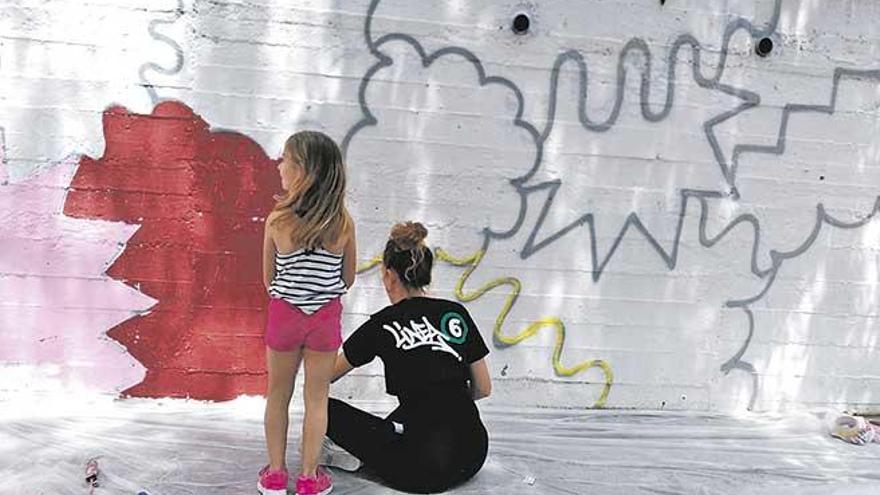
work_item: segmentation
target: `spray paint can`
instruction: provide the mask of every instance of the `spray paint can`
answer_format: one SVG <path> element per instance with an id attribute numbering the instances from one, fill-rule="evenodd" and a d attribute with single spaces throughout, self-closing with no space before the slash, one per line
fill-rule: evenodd
<path id="1" fill-rule="evenodd" d="M 85 474 L 85 480 L 88 485 L 94 488 L 99 486 L 98 478 L 99 472 L 97 459 L 91 459 L 86 463 Z"/>

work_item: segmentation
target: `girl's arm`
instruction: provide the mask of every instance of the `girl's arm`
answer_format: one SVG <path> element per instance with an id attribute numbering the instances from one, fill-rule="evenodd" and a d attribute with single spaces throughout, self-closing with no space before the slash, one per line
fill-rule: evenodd
<path id="1" fill-rule="evenodd" d="M 353 284 L 356 276 L 357 260 L 356 237 L 354 223 L 352 222 L 349 236 L 344 248 L 343 257 L 343 280 L 347 288 L 350 288 Z"/>
<path id="2" fill-rule="evenodd" d="M 262 263 L 263 283 L 267 291 L 275 275 L 275 259 L 276 248 L 272 236 L 270 222 L 275 219 L 274 211 L 267 216 L 264 226 L 264 235 L 262 255 Z"/>
<path id="3" fill-rule="evenodd" d="M 485 358 L 482 358 L 470 364 L 470 371 L 471 377 L 470 384 L 472 396 L 474 401 L 487 397 L 491 394 L 492 384 Z"/>

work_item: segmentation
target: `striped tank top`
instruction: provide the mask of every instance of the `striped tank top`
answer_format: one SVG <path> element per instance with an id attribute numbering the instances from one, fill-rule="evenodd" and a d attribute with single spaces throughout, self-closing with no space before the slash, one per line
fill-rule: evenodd
<path id="1" fill-rule="evenodd" d="M 343 256 L 322 249 L 312 250 L 301 249 L 287 254 L 275 253 L 275 275 L 269 287 L 269 295 L 282 299 L 296 306 L 307 314 L 313 314 L 325 304 L 345 294 L 346 287 L 342 278 L 342 266 Z"/>

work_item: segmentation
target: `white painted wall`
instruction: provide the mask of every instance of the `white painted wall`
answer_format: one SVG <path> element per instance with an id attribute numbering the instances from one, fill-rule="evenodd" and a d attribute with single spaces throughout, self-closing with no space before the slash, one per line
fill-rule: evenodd
<path id="1" fill-rule="evenodd" d="M 612 0 L 460 2 L 273 0 L 118 2 L 7 1 L 0 8 L 0 123 L 5 141 L 2 195 L 66 157 L 103 154 L 101 111 L 115 103 L 146 114 L 159 99 L 179 99 L 217 129 L 232 129 L 253 138 L 273 157 L 291 132 L 304 127 L 321 128 L 347 146 L 352 209 L 358 222 L 363 260 L 377 253 L 392 222 L 416 218 L 429 224 L 432 244 L 460 258 L 484 250 L 480 264 L 462 286 L 466 295 L 498 279 L 508 282 L 467 303 L 489 341 L 500 314 L 507 314 L 497 331 L 508 341 L 538 320 L 547 324 L 516 345 L 495 344 L 490 359 L 498 403 L 582 407 L 597 403 L 606 377 L 597 366 L 571 376 L 559 372 L 587 360 L 602 360 L 614 371 L 606 406 L 714 410 L 829 406 L 876 409 L 880 402 L 879 319 L 880 220 L 874 220 L 880 186 L 880 4 L 871 0 L 829 2 L 782 0 L 697 1 Z M 10 244 L 27 238 L 29 206 L 17 203 L 1 214 L 4 230 L 0 277 L 6 286 L 2 334 L 25 348 L 43 333 L 16 325 L 15 315 L 26 302 L 16 299 L 19 271 Z M 377 276 L 365 273 L 348 299 L 349 328 L 385 303 Z M 375 365 L 342 387 L 342 394 L 374 397 L 381 390 Z M 465 268 L 438 263 L 434 292 L 450 298 Z M 533 22 L 529 34 L 513 35 L 509 24 L 516 13 L 527 13 Z M 754 55 L 754 41 L 768 36 L 776 47 L 766 59 Z M 4 356 L 7 370 L 35 364 L 21 352 Z M 146 303 L 133 299 L 121 307 L 133 317 Z M 554 351 L 561 326 L 566 338 L 556 361 Z M 502 311 L 514 286 L 518 295 L 508 314 Z M 83 378 L 85 385 L 107 391 L 119 389 Z M 22 380 L 9 381 L 6 389 L 22 388 Z"/>

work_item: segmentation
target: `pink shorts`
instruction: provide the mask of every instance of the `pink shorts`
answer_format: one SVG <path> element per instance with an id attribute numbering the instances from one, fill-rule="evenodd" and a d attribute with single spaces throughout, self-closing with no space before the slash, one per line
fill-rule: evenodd
<path id="1" fill-rule="evenodd" d="M 264 340 L 267 346 L 276 351 L 287 352 L 296 350 L 303 346 L 312 350 L 322 352 L 330 352 L 338 350 L 342 343 L 341 328 L 341 320 L 342 304 L 338 298 L 327 303 L 314 313 L 310 315 L 305 313 L 297 307 L 282 299 L 271 298 L 268 308 L 267 325 Z"/>

